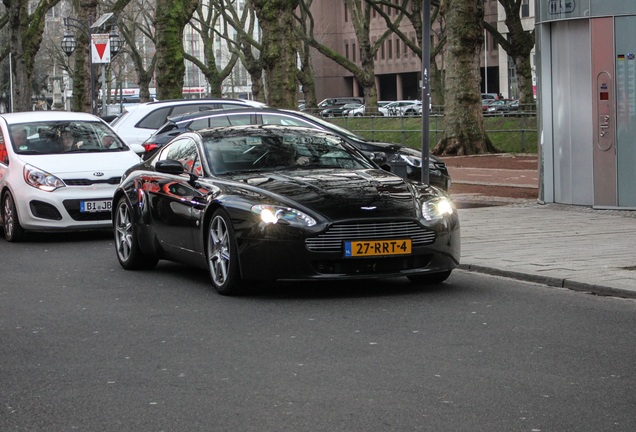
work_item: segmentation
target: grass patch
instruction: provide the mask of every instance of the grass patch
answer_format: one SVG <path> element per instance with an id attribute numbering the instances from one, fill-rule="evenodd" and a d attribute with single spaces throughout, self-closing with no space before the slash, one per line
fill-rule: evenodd
<path id="1" fill-rule="evenodd" d="M 341 118 L 327 119 L 334 123 L 344 127 L 370 140 L 403 144 L 415 148 L 421 148 L 422 140 L 422 119 L 418 117 L 358 117 L 350 118 Z M 537 153 L 537 116 L 529 116 L 525 117 L 484 117 L 486 131 L 494 146 L 503 152 L 512 153 Z M 444 127 L 444 116 L 431 116 L 430 121 L 430 148 L 432 149 L 442 136 Z"/>

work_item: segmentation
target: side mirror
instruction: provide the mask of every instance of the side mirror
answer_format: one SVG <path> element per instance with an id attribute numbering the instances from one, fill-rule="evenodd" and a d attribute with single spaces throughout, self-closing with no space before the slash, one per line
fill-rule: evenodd
<path id="1" fill-rule="evenodd" d="M 155 168 L 157 172 L 174 175 L 182 175 L 185 171 L 183 165 L 179 161 L 173 160 L 163 160 L 159 161 L 155 164 Z"/>

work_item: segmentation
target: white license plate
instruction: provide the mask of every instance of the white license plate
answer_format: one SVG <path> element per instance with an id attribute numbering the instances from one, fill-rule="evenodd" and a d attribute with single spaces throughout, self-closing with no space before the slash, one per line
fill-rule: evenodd
<path id="1" fill-rule="evenodd" d="M 99 201 L 84 201 L 80 202 L 80 212 L 102 212 L 111 211 L 112 205 L 112 200 L 101 200 Z"/>

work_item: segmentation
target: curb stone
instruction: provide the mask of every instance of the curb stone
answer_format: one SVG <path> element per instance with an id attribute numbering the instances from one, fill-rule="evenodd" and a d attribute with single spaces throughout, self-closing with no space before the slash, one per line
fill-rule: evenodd
<path id="1" fill-rule="evenodd" d="M 581 282 L 573 281 L 566 279 L 544 276 L 535 275 L 519 272 L 498 269 L 490 267 L 468 264 L 460 264 L 458 268 L 461 270 L 478 273 L 537 283 L 548 286 L 560 288 L 565 288 L 573 291 L 584 292 L 600 296 L 608 296 L 632 299 L 636 299 L 636 292 Z"/>

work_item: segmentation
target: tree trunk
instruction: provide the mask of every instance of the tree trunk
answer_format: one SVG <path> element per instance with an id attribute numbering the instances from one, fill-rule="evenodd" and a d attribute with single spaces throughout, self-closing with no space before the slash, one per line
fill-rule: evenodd
<path id="1" fill-rule="evenodd" d="M 254 100 L 265 103 L 267 99 L 266 97 L 263 80 L 263 69 L 259 60 L 254 59 L 254 63 L 247 63 L 246 69 L 250 76 L 252 92 L 252 96 Z"/>
<path id="2" fill-rule="evenodd" d="M 252 0 L 262 31 L 262 49 L 261 59 L 264 69 L 269 105 L 276 108 L 297 109 L 296 48 L 296 42 L 294 30 L 293 11 L 298 5 L 298 0 Z"/>
<path id="3" fill-rule="evenodd" d="M 530 55 L 526 56 L 520 56 L 515 58 L 515 62 L 517 73 L 518 84 L 520 92 L 519 103 L 519 110 L 534 111 L 536 108 L 536 103 L 534 97 L 534 88 L 532 78 L 532 72 L 530 60 Z"/>
<path id="4" fill-rule="evenodd" d="M 182 99 L 185 71 L 183 41 L 184 28 L 191 18 L 198 4 L 198 0 L 157 0 L 154 23 L 156 34 L 157 63 L 156 68 L 157 96 L 159 100 Z"/>
<path id="5" fill-rule="evenodd" d="M 7 10 L 7 23 L 9 31 L 9 43 L 12 62 L 12 72 L 15 78 L 13 99 L 15 111 L 29 111 L 33 108 L 32 104 L 34 63 L 41 44 L 46 14 L 48 10 L 57 4 L 60 0 L 43 0 L 38 3 L 33 12 L 29 16 L 28 1 L 24 0 L 2 0 Z"/>
<path id="6" fill-rule="evenodd" d="M 447 48 L 445 99 L 445 108 L 444 133 L 434 149 L 432 154 L 441 155 L 454 155 L 477 154 L 495 151 L 484 130 L 480 90 L 480 51 L 483 35 L 483 21 L 484 13 L 483 0 L 449 0 L 446 14 Z"/>
<path id="7" fill-rule="evenodd" d="M 75 33 L 76 42 L 75 59 L 75 63 L 73 79 L 73 110 L 80 112 L 93 113 L 92 103 L 91 80 L 91 66 L 90 39 L 81 31 L 77 30 Z M 86 24 L 86 31 L 90 25 L 88 17 L 92 17 L 93 21 L 96 19 L 97 7 L 97 0 L 87 0 L 79 3 L 79 9 L 76 10 L 77 20 Z"/>
<path id="8" fill-rule="evenodd" d="M 520 109 L 535 110 L 534 90 L 532 82 L 532 72 L 530 64 L 530 57 L 535 44 L 535 35 L 534 30 L 525 31 L 520 13 L 521 2 L 517 0 L 498 0 L 506 13 L 505 22 L 508 32 L 508 37 L 504 37 L 496 28 L 488 23 L 484 23 L 484 27 L 489 31 L 495 40 L 513 60 L 515 64 L 518 79 L 519 97 Z"/>

